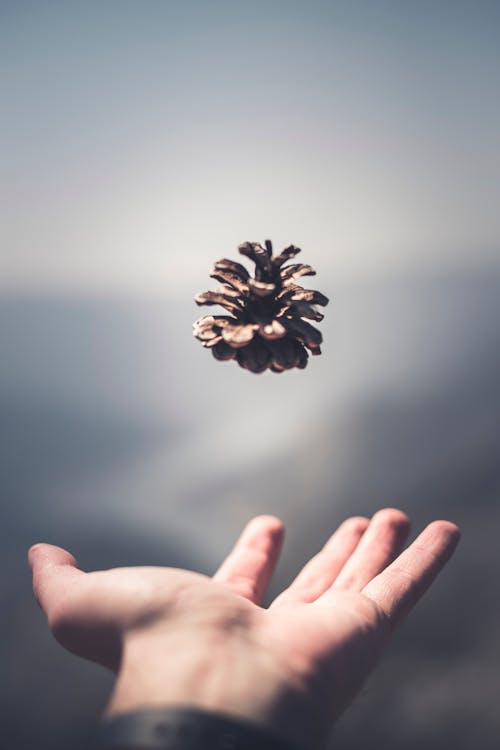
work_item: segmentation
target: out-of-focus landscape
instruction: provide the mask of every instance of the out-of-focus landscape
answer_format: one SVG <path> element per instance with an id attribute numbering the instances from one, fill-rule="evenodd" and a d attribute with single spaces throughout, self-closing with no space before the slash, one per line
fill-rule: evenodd
<path id="1" fill-rule="evenodd" d="M 395 638 L 378 670 L 334 729 L 335 748 L 498 748 L 499 738 L 500 607 L 497 578 L 500 561 L 500 471 L 498 431 L 500 404 L 500 102 L 499 98 L 500 14 L 496 3 L 259 3 L 3 3 L 0 9 L 1 73 L 4 117 L 0 284 L 1 639 L 3 743 L 9 750 L 85 748 L 113 683 L 108 673 L 63 651 L 51 637 L 32 594 L 25 550 L 38 540 L 70 548 L 84 569 L 143 564 L 181 566 L 212 573 L 249 517 L 262 512 L 278 514 L 287 525 L 287 541 L 269 596 L 279 592 L 345 517 L 395 505 L 411 515 L 415 533 L 433 518 L 448 518 L 460 524 L 464 536 L 455 558 Z M 237 243 L 270 237 L 278 250 L 294 242 L 319 274 L 307 284 L 332 298 L 323 322 L 324 352 L 303 371 L 253 376 L 231 363 L 217 363 L 191 336 L 191 323 L 200 315 L 191 298 L 214 284 L 207 276 L 215 258 L 237 258 Z"/>

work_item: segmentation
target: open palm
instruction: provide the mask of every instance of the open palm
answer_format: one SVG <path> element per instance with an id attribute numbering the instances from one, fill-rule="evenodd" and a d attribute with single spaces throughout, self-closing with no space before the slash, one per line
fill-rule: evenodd
<path id="1" fill-rule="evenodd" d="M 213 578 L 185 570 L 155 567 L 125 568 L 83 573 L 69 552 L 43 543 L 30 549 L 35 593 L 57 638 L 68 650 L 115 670 L 118 677 L 108 714 L 154 705 L 189 705 L 233 714 L 267 726 L 299 746 L 315 747 L 325 739 L 335 718 L 347 706 L 374 665 L 391 631 L 416 603 L 449 558 L 460 536 L 457 527 L 446 521 L 433 522 L 402 552 L 409 530 L 409 519 L 398 510 L 384 509 L 370 520 L 359 517 L 346 520 L 321 550 L 267 609 L 260 605 L 278 559 L 283 539 L 283 525 L 273 516 L 260 516 L 251 521 Z"/>

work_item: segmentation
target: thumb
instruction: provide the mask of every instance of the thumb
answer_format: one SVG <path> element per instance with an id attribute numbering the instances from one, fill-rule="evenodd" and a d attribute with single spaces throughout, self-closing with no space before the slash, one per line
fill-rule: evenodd
<path id="1" fill-rule="evenodd" d="M 74 584 L 78 582 L 85 575 L 78 567 L 76 559 L 67 551 L 59 547 L 47 544 L 35 544 L 28 550 L 28 560 L 32 571 L 34 595 L 41 607 L 49 619 L 58 606 L 74 588 Z"/>

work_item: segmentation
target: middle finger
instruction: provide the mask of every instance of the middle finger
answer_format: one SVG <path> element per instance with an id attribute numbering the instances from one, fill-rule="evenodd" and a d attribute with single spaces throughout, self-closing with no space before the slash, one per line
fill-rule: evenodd
<path id="1" fill-rule="evenodd" d="M 355 591 L 361 591 L 365 585 L 395 559 L 402 549 L 407 538 L 410 528 L 410 522 L 407 516 L 400 510 L 389 508 L 377 512 L 372 518 L 367 529 L 353 553 L 349 558 L 332 585 L 332 589 L 343 589 Z"/>

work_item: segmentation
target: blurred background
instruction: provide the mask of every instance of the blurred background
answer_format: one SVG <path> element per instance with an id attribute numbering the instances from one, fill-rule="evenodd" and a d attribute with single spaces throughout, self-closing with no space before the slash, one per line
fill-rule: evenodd
<path id="1" fill-rule="evenodd" d="M 249 517 L 262 512 L 278 514 L 287 524 L 287 544 L 272 587 L 277 593 L 346 516 L 397 505 L 412 516 L 415 534 L 430 519 L 445 517 L 461 524 L 464 538 L 454 560 L 396 638 L 377 673 L 334 731 L 335 748 L 498 748 L 499 736 L 500 605 L 498 595 L 500 341 L 498 321 L 500 310 L 500 5 L 493 1 L 234 1 L 4 2 L 0 2 L 0 76 L 2 87 L 2 247 L 0 259 L 0 454 L 2 485 L 0 567 L 3 748 L 19 750 L 83 750 L 112 687 L 105 671 L 69 655 L 53 641 L 32 596 L 25 556 L 29 544 L 43 540 L 70 548 L 84 569 L 140 564 L 175 565 L 212 573 Z M 253 376 L 231 363 L 218 363 L 191 336 L 191 324 L 200 314 L 191 297 L 215 284 L 207 276 L 216 257 L 237 258 L 237 243 L 270 238 L 278 250 L 293 242 L 319 273 L 309 284 L 332 298 L 322 325 L 325 352 L 302 372 Z"/>

